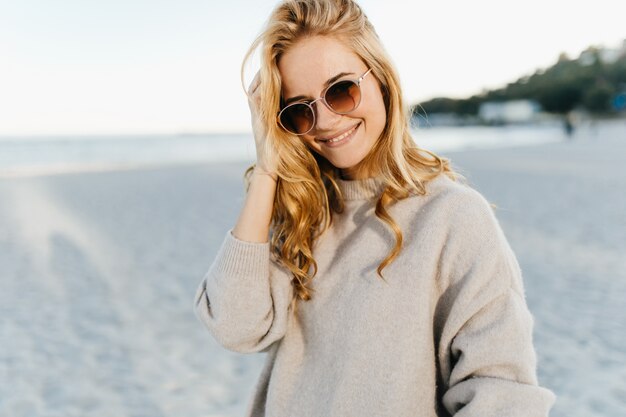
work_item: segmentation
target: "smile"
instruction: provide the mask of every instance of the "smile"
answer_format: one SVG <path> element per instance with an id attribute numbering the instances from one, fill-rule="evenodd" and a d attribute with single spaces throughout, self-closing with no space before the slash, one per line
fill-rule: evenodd
<path id="1" fill-rule="evenodd" d="M 333 138 L 327 139 L 318 139 L 318 141 L 323 143 L 328 146 L 337 146 L 346 142 L 352 137 L 360 125 L 362 123 L 359 123 L 347 131 Z"/>

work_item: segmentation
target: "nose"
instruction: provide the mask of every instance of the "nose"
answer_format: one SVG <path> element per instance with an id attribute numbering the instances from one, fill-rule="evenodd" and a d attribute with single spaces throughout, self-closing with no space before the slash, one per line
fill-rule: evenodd
<path id="1" fill-rule="evenodd" d="M 338 125 L 341 119 L 342 115 L 336 113 L 332 111 L 321 100 L 315 103 L 316 120 L 315 129 L 316 132 L 324 132 L 333 131 Z"/>

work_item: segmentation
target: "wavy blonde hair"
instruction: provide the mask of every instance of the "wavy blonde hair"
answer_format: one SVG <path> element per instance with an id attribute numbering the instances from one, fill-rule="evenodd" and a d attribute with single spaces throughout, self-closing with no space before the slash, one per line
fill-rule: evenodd
<path id="1" fill-rule="evenodd" d="M 398 75 L 373 27 L 360 7 L 353 0 L 284 0 L 274 9 L 264 29 L 252 44 L 243 61 L 241 78 L 243 83 L 245 66 L 256 51 L 260 51 L 260 100 L 259 116 L 266 126 L 268 135 L 266 151 L 278 158 L 278 182 L 272 217 L 270 245 L 272 256 L 293 274 L 294 297 L 306 301 L 311 299 L 311 289 L 308 285 L 317 273 L 317 265 L 312 252 L 314 241 L 331 226 L 333 212 L 341 212 L 344 206 L 343 197 L 336 182 L 341 173 L 324 158 L 310 150 L 300 138 L 283 130 L 276 121 L 281 102 L 281 78 L 278 68 L 278 62 L 286 51 L 303 38 L 313 36 L 330 36 L 343 42 L 371 69 L 380 86 L 386 110 L 387 123 L 380 137 L 358 168 L 362 172 L 379 172 L 383 182 L 383 190 L 376 203 L 375 215 L 388 225 L 395 236 L 395 245 L 377 268 L 378 275 L 384 280 L 382 272 L 398 255 L 402 247 L 403 233 L 386 210 L 388 206 L 413 194 L 425 194 L 425 183 L 443 173 L 455 180 L 465 177 L 453 171 L 448 160 L 416 146 L 410 134 L 408 111 L 403 101 Z M 247 189 L 254 164 L 246 170 L 245 176 Z"/>

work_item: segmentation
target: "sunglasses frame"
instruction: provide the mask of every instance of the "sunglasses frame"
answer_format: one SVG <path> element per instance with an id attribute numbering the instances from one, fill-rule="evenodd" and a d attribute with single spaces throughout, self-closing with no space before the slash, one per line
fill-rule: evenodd
<path id="1" fill-rule="evenodd" d="M 342 115 L 348 114 L 354 111 L 359 107 L 362 97 L 360 84 L 364 79 L 372 70 L 370 67 L 366 72 L 361 75 L 358 79 L 341 79 L 334 82 L 323 90 L 319 98 L 311 101 L 299 101 L 291 103 L 280 110 L 277 116 L 277 120 L 280 126 L 287 132 L 298 136 L 305 135 L 315 128 L 316 122 L 316 113 L 313 104 L 321 100 L 327 108 L 334 113 Z M 347 112 L 339 112 L 332 108 L 326 100 L 326 93 L 333 87 L 339 83 L 345 82 L 347 81 L 351 81 L 359 88 L 359 101 L 354 108 Z M 281 121 L 281 116 L 285 110 L 295 105 L 305 105 L 310 108 L 313 119 L 311 128 L 305 132 L 301 133 L 297 133 L 293 132 L 283 125 Z"/>

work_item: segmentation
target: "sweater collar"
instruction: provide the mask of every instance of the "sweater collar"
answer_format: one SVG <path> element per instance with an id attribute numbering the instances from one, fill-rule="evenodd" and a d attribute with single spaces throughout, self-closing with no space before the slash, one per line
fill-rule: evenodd
<path id="1" fill-rule="evenodd" d="M 344 200 L 368 200 L 379 197 L 383 190 L 384 184 L 382 177 L 373 177 L 369 178 L 354 180 L 346 180 L 339 178 L 335 179 L 343 196 Z"/>

